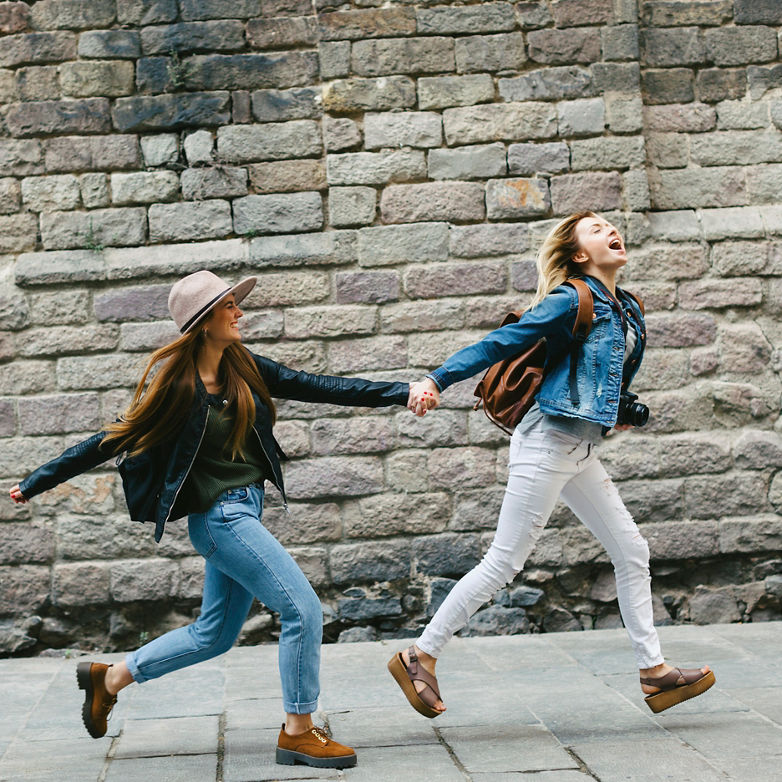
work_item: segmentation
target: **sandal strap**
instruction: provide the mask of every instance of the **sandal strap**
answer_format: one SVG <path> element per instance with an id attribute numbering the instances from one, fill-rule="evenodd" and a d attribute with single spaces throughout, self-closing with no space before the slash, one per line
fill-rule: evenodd
<path id="1" fill-rule="evenodd" d="M 705 674 L 699 669 L 688 669 L 674 668 L 662 677 L 656 678 L 641 677 L 640 680 L 642 684 L 659 688 L 662 691 L 669 691 L 677 687 L 690 685 L 702 678 Z"/>
<path id="2" fill-rule="evenodd" d="M 421 681 L 427 686 L 423 690 L 417 693 L 420 698 L 428 705 L 433 706 L 436 700 L 441 700 L 437 679 L 420 665 L 417 655 L 412 645 L 408 650 L 409 663 L 405 667 L 408 676 L 412 682 Z"/>

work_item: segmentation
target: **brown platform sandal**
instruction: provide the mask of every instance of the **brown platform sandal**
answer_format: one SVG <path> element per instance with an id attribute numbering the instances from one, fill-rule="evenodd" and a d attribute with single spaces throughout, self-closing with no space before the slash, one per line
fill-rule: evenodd
<path id="1" fill-rule="evenodd" d="M 424 669 L 420 663 L 413 646 L 408 649 L 409 665 L 405 664 L 402 653 L 395 654 L 388 663 L 388 669 L 400 687 L 413 708 L 425 717 L 434 718 L 442 713 L 434 708 L 435 702 L 441 699 L 436 678 Z M 414 684 L 416 680 L 424 682 L 426 686 L 421 692 L 417 692 Z"/>
<path id="2" fill-rule="evenodd" d="M 649 695 L 645 698 L 645 702 L 654 713 L 658 713 L 684 701 L 700 695 L 714 685 L 716 680 L 713 670 L 704 674 L 700 669 L 685 669 L 675 668 L 660 678 L 640 678 L 641 684 L 660 688 L 659 692 Z"/>

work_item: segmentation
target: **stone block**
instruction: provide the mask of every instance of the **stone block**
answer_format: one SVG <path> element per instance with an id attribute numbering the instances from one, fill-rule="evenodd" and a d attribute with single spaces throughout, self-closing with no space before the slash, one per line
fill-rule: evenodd
<path id="1" fill-rule="evenodd" d="M 102 259 L 94 251 L 73 251 L 71 252 L 48 252 L 25 253 L 18 258 L 15 270 L 15 283 L 21 286 L 56 283 L 70 283 L 91 280 L 102 280 L 106 278 L 105 266 Z"/>
<path id="2" fill-rule="evenodd" d="M 449 446 L 460 445 L 466 442 L 468 438 L 467 417 L 466 412 L 459 410 L 444 410 L 438 411 L 437 415 L 427 415 L 422 420 L 412 415 L 407 410 L 395 416 L 399 447 L 422 447 Z"/>
<path id="3" fill-rule="evenodd" d="M 707 26 L 718 26 L 731 19 L 733 9 L 731 0 L 697 0 L 693 2 L 678 2 L 674 0 L 653 0 L 644 3 L 642 11 L 644 21 L 648 27 L 670 27 L 694 25 Z"/>
<path id="4" fill-rule="evenodd" d="M 714 473 L 723 473 L 732 466 L 730 444 L 722 437 L 709 433 L 687 433 L 677 435 L 667 436 L 662 439 L 659 454 L 660 476 L 674 478 L 690 475 Z"/>
<path id="5" fill-rule="evenodd" d="M 762 26 L 738 26 L 706 30 L 703 34 L 705 42 L 708 60 L 718 66 L 727 66 L 744 65 L 748 63 L 761 63 L 775 60 L 777 56 L 777 34 L 773 28 Z"/>
<path id="6" fill-rule="evenodd" d="M 621 169 L 645 166 L 646 160 L 645 144 L 642 135 L 633 137 L 611 137 L 577 140 L 570 143 L 571 155 L 571 167 L 574 171 L 594 169 Z"/>
<path id="7" fill-rule="evenodd" d="M 412 552 L 417 571 L 430 576 L 449 576 L 460 577 L 477 565 L 480 558 L 480 542 L 477 535 L 460 533 L 444 533 L 436 536 L 415 537 L 412 544 Z"/>
<path id="8" fill-rule="evenodd" d="M 57 32 L 43 32 L 5 36 L 3 40 L 3 46 L 0 52 L 0 67 L 13 67 L 25 64 L 42 64 L 76 59 L 76 37 L 72 32 L 59 31 Z"/>
<path id="9" fill-rule="evenodd" d="M 54 390 L 54 380 L 52 374 L 52 362 L 44 361 L 18 361 L 0 366 L 0 394 L 7 395 L 18 395 L 30 393 L 38 393 Z M 42 461 L 30 466 L 33 470 L 51 456 L 51 452 L 47 455 L 42 453 Z M 58 441 L 52 446 L 52 452 L 62 444 Z"/>
<path id="10" fill-rule="evenodd" d="M 380 201 L 381 220 L 386 223 L 423 222 L 432 220 L 454 222 L 482 221 L 485 217 L 484 190 L 482 184 L 454 181 L 438 183 L 428 183 L 409 185 L 390 185 L 384 189 Z"/>
<path id="11" fill-rule="evenodd" d="M 322 115 L 322 95 L 320 89 L 305 87 L 297 87 L 285 90 L 258 90 L 251 93 L 252 116 L 259 122 L 280 122 L 288 120 L 318 118 Z"/>
<path id="12" fill-rule="evenodd" d="M 714 342 L 717 333 L 716 324 L 712 316 L 703 314 L 650 314 L 646 319 L 648 342 L 658 347 L 686 347 L 698 345 L 706 345 Z"/>
<path id="13" fill-rule="evenodd" d="M 109 27 L 116 18 L 116 5 L 114 0 L 97 0 L 87 3 L 71 0 L 44 0 L 35 4 L 31 11 L 31 20 L 34 27 L 41 30 L 62 29 L 84 29 L 96 27 Z"/>
<path id="14" fill-rule="evenodd" d="M 734 442 L 732 450 L 737 469 L 747 469 L 764 470 L 770 467 L 777 467 L 782 466 L 782 438 L 774 431 L 744 430 Z"/>
<path id="15" fill-rule="evenodd" d="M 320 72 L 320 76 L 322 80 L 328 80 L 338 78 L 347 77 L 350 73 L 350 52 L 351 46 L 348 41 L 336 41 L 334 42 L 320 42 L 318 48 Z"/>
<path id="16" fill-rule="evenodd" d="M 332 305 L 321 307 L 297 308 L 295 312 L 290 312 L 286 315 L 285 324 L 285 333 L 287 337 L 295 339 L 318 337 L 334 337 L 355 334 L 372 334 L 375 330 L 377 315 L 376 307 L 354 306 L 347 306 L 337 307 Z"/>
<path id="17" fill-rule="evenodd" d="M 388 147 L 399 147 L 403 146 L 427 148 L 440 146 L 442 142 L 442 125 L 441 116 L 434 112 L 391 112 L 382 114 L 368 113 L 364 115 L 364 145 L 367 150 Z"/>
<path id="18" fill-rule="evenodd" d="M 258 0 L 181 0 L 180 4 L 182 19 L 189 20 L 244 18 L 253 17 L 259 14 L 260 9 Z"/>
<path id="19" fill-rule="evenodd" d="M 320 155 L 322 148 L 319 125 L 315 122 L 310 120 L 295 120 L 289 122 L 219 127 L 217 134 L 217 151 L 220 158 L 225 161 L 238 163 L 251 161 L 278 160 L 294 157 L 304 157 Z"/>
<path id="20" fill-rule="evenodd" d="M 56 606 L 70 607 L 96 605 L 105 605 L 109 600 L 109 589 L 111 568 L 109 564 L 86 562 L 82 563 L 56 564 L 53 569 L 53 577 L 52 598 Z"/>
<path id="21" fill-rule="evenodd" d="M 176 134 L 161 134 L 153 136 L 143 136 L 140 140 L 142 152 L 146 165 L 152 167 L 162 166 L 174 163 L 178 160 L 178 138 Z"/>
<path id="22" fill-rule="evenodd" d="M 407 366 L 407 358 L 406 347 L 404 338 L 392 336 L 368 337 L 357 340 L 348 340 L 330 343 L 328 347 L 328 360 L 329 370 L 334 374 L 355 373 L 365 373 L 372 370 L 398 370 Z"/>
<path id="23" fill-rule="evenodd" d="M 46 563 L 51 561 L 55 554 L 55 543 L 54 536 L 50 530 L 43 526 L 26 521 L 17 523 L 7 523 L 2 526 L 6 537 L 3 548 L 0 554 L 0 564 L 21 564 Z"/>
<path id="24" fill-rule="evenodd" d="M 323 89 L 323 110 L 335 114 L 364 111 L 383 111 L 414 107 L 416 100 L 415 82 L 408 76 L 391 76 L 375 79 L 337 79 L 325 85 Z"/>
<path id="25" fill-rule="evenodd" d="M 40 226 L 42 243 L 45 249 L 50 250 L 81 248 L 95 249 L 104 246 L 123 246 L 144 244 L 146 240 L 146 212 L 144 208 L 119 208 L 117 209 L 99 209 L 86 212 L 46 212 L 41 214 Z"/>
<path id="26" fill-rule="evenodd" d="M 181 183 L 182 197 L 187 200 L 201 200 L 213 198 L 226 198 L 246 195 L 248 191 L 247 181 L 248 177 L 247 169 L 224 166 L 214 166 L 216 167 L 184 169 L 181 175 Z M 160 198 L 156 200 L 166 200 Z"/>
<path id="27" fill-rule="evenodd" d="M 488 218 L 493 220 L 504 219 L 514 219 L 547 214 L 551 206 L 548 182 L 544 179 L 492 179 L 487 182 L 486 189 L 486 205 Z"/>
<path id="28" fill-rule="evenodd" d="M 782 24 L 782 8 L 773 0 L 735 0 L 734 5 L 734 19 L 737 24 L 763 24 L 778 25 Z"/>
<path id="29" fill-rule="evenodd" d="M 47 172 L 65 172 L 70 173 L 78 171 L 101 170 L 121 170 L 138 168 L 141 163 L 137 136 L 132 135 L 115 135 L 111 136 L 77 137 L 61 137 L 48 140 L 45 145 L 45 163 Z"/>
<path id="30" fill-rule="evenodd" d="M 20 68 L 16 71 L 15 94 L 6 102 L 11 103 L 16 100 L 28 101 L 39 100 L 58 100 L 62 95 L 59 77 L 59 66 L 32 66 Z"/>
<path id="31" fill-rule="evenodd" d="M 329 552 L 329 561 L 332 578 L 335 584 L 385 581 L 408 577 L 411 566 L 411 540 L 386 540 L 334 545 Z"/>
<path id="32" fill-rule="evenodd" d="M 28 4 L 23 2 L 3 2 L 0 6 L 0 34 L 5 35 L 28 31 L 30 27 L 30 8 Z"/>
<path id="33" fill-rule="evenodd" d="M 544 27 L 551 22 L 553 18 L 546 3 L 536 2 L 522 2 L 515 4 L 516 15 L 519 26 L 523 29 L 535 29 L 540 27 Z"/>
<path id="34" fill-rule="evenodd" d="M 310 503 L 291 503 L 290 513 L 284 512 L 282 508 L 265 508 L 262 522 L 283 545 L 307 543 L 330 540 L 339 540 L 342 535 L 342 523 L 339 506 L 335 503 L 314 504 Z M 289 452 L 287 441 L 283 438 L 283 447 Z"/>
<path id="35" fill-rule="evenodd" d="M 557 117 L 555 107 L 550 104 L 539 102 L 527 102 L 525 103 L 488 104 L 469 107 L 445 109 L 443 113 L 443 119 L 446 141 L 449 146 L 505 140 L 522 140 L 551 138 L 557 134 Z"/>
<path id="36" fill-rule="evenodd" d="M 577 65 L 545 68 L 531 71 L 519 76 L 498 79 L 499 95 L 505 101 L 554 100 L 590 97 L 595 91 L 592 74 L 588 70 Z"/>
<path id="37" fill-rule="evenodd" d="M 450 240 L 449 249 L 450 255 L 458 257 L 476 258 L 521 253 L 529 248 L 529 233 L 526 225 L 522 223 L 505 223 L 496 225 L 487 225 L 455 226 L 450 229 Z"/>
<path id="38" fill-rule="evenodd" d="M 420 78 L 417 83 L 418 95 L 418 104 L 421 109 L 438 109 L 456 106 L 468 106 L 473 104 L 494 101 L 494 82 L 489 74 L 476 74 L 476 75 L 456 76 L 424 77 Z"/>
<path id="39" fill-rule="evenodd" d="M 718 343 L 720 366 L 723 372 L 750 374 L 756 374 L 764 372 L 768 366 L 771 358 L 771 347 L 767 339 L 757 325 L 753 323 L 745 325 L 726 325 L 721 328 Z"/>
<path id="40" fill-rule="evenodd" d="M 290 233 L 320 229 L 323 224 L 323 213 L 321 197 L 315 191 L 281 195 L 250 195 L 233 201 L 234 223 L 234 231 L 240 235 L 253 231 L 264 233 Z"/>
<path id="41" fill-rule="evenodd" d="M 648 184 L 648 178 L 645 169 L 637 169 L 625 172 L 622 176 L 624 201 L 625 209 L 635 212 L 640 212 L 650 209 L 650 196 Z"/>
<path id="42" fill-rule="evenodd" d="M 390 7 L 321 13 L 318 17 L 319 39 L 324 41 L 345 40 L 357 40 L 370 38 L 412 35 L 416 34 L 416 9 L 404 7 Z M 434 31 L 419 29 L 419 32 L 429 33 Z"/>
<path id="43" fill-rule="evenodd" d="M 336 119 L 325 117 L 323 123 L 323 133 L 324 145 L 327 152 L 337 152 L 354 147 L 361 143 L 361 132 L 357 124 L 352 120 L 346 118 Z"/>
<path id="44" fill-rule="evenodd" d="M 326 169 L 322 160 L 310 159 L 302 160 L 278 161 L 273 163 L 256 163 L 248 166 L 251 188 L 258 193 L 270 193 L 323 190 L 327 189 L 326 176 Z"/>
<path id="45" fill-rule="evenodd" d="M 249 249 L 250 260 L 272 266 L 323 265 L 345 264 L 355 262 L 357 255 L 356 232 L 348 230 L 339 230 L 320 233 L 261 237 L 251 240 Z"/>
<path id="46" fill-rule="evenodd" d="M 691 103 L 644 107 L 644 123 L 651 130 L 663 132 L 678 132 L 699 133 L 715 129 L 716 125 L 716 112 L 714 108 L 702 103 Z"/>
<path id="47" fill-rule="evenodd" d="M 144 27 L 141 31 L 141 47 L 143 56 L 159 54 L 167 55 L 173 52 L 179 53 L 205 50 L 214 51 L 230 51 L 245 48 L 244 25 L 238 21 L 226 19 L 218 21 L 188 22 L 176 24 Z"/>
<path id="48" fill-rule="evenodd" d="M 687 502 L 687 512 L 691 518 L 722 518 L 726 516 L 743 516 L 765 511 L 767 507 L 768 480 L 760 474 L 751 472 L 734 472 L 721 476 L 718 487 L 712 478 L 705 476 L 693 476 L 685 479 L 685 494 Z"/>
<path id="49" fill-rule="evenodd" d="M 423 37 L 368 39 L 357 40 L 351 46 L 351 71 L 359 76 L 379 76 L 397 74 L 439 73 L 454 71 L 454 39 L 438 36 Z"/>
<path id="50" fill-rule="evenodd" d="M 111 174 L 111 186 L 113 202 L 118 205 L 124 205 L 140 203 L 149 203 L 157 201 L 169 201 L 179 198 L 179 178 L 174 171 L 160 171 L 158 172 L 139 172 Z"/>
<path id="51" fill-rule="evenodd" d="M 633 24 L 623 24 L 614 26 L 604 27 L 601 31 L 601 36 L 603 59 L 608 61 L 637 60 L 639 56 L 639 43 L 638 26 Z"/>
<path id="52" fill-rule="evenodd" d="M 141 323 L 123 324 L 120 329 L 119 349 L 129 352 L 149 351 L 158 349 L 176 340 L 181 334 L 169 319 L 161 323 Z M 243 338 L 250 338 L 245 329 L 245 321 L 241 322 Z"/>
<path id="53" fill-rule="evenodd" d="M 590 66 L 593 85 L 593 91 L 600 94 L 610 92 L 636 94 L 640 88 L 641 80 L 639 63 L 595 63 Z"/>
<path id="54" fill-rule="evenodd" d="M 745 94 L 747 90 L 747 71 L 743 69 L 735 69 L 715 68 L 699 70 L 696 79 L 696 87 L 699 100 L 710 103 L 723 100 L 740 100 Z"/>
<path id="55" fill-rule="evenodd" d="M 10 104 L 5 118 L 10 135 L 18 137 L 49 135 L 57 133 L 80 133 L 91 134 L 105 132 L 111 130 L 111 120 L 109 114 L 109 101 L 104 98 L 87 98 L 82 100 L 44 101 Z"/>
<path id="56" fill-rule="evenodd" d="M 319 497 L 344 496 L 359 496 L 378 493 L 384 489 L 382 465 L 380 458 L 376 456 L 336 456 L 311 459 L 293 462 L 287 467 L 286 476 L 290 496 L 294 499 L 309 499 Z"/>
<path id="57" fill-rule="evenodd" d="M 737 84 L 737 94 L 725 97 L 740 99 L 744 96 L 748 83 L 751 100 L 760 100 L 768 90 L 774 89 L 782 84 L 782 64 L 768 66 L 751 66 L 747 68 L 734 71 L 724 71 L 728 73 L 734 73 Z"/>
<path id="58" fill-rule="evenodd" d="M 639 131 L 643 128 L 642 109 L 642 102 L 640 97 L 628 97 L 620 95 L 611 95 L 605 97 L 606 107 L 606 126 L 613 133 L 629 133 Z"/>
<path id="59" fill-rule="evenodd" d="M 214 141 L 212 133 L 206 130 L 198 130 L 187 135 L 184 140 L 183 146 L 188 163 L 192 166 L 198 163 L 211 163 L 213 159 Z"/>
<path id="60" fill-rule="evenodd" d="M 0 567 L 0 583 L 4 587 L 0 592 L 0 613 L 5 616 L 29 615 L 42 609 L 50 595 L 50 570 L 49 566 L 24 565 Z"/>
<path id="61" fill-rule="evenodd" d="M 734 130 L 699 135 L 690 139 L 691 159 L 700 166 L 731 165 L 740 166 L 768 162 L 779 162 L 782 158 L 782 134 L 760 130 Z"/>
<path id="62" fill-rule="evenodd" d="M 252 121 L 250 93 L 246 90 L 235 90 L 231 92 L 232 109 L 231 107 L 233 124 L 250 124 Z"/>
<path id="63" fill-rule="evenodd" d="M 707 169 L 695 168 L 650 171 L 650 185 L 653 207 L 662 210 L 686 209 L 696 207 L 726 207 L 746 203 L 746 187 L 743 172 L 732 167 L 712 167 Z"/>
<path id="64" fill-rule="evenodd" d="M 93 30 L 80 34 L 78 44 L 78 55 L 83 58 L 100 59 L 135 59 L 141 56 L 140 37 L 138 31 L 124 30 Z"/>
<path id="65" fill-rule="evenodd" d="M 11 253 L 28 251 L 34 249 L 38 225 L 38 220 L 34 214 L 22 213 L 8 216 L 0 216 L 0 253 Z"/>
<path id="66" fill-rule="evenodd" d="M 110 577 L 110 590 L 112 599 L 118 603 L 133 602 L 143 600 L 157 600 L 176 595 L 177 587 L 178 563 L 167 559 L 147 558 L 145 559 L 135 559 L 119 560 L 112 563 Z"/>
<path id="67" fill-rule="evenodd" d="M 395 444 L 393 425 L 389 419 L 382 419 L 375 416 L 352 416 L 345 419 L 324 419 L 312 422 L 311 429 L 312 453 L 316 455 L 377 453 L 391 451 Z"/>
<path id="68" fill-rule="evenodd" d="M 337 302 L 342 303 L 382 303 L 399 300 L 399 279 L 396 272 L 345 272 L 336 274 L 335 281 Z"/>
<path id="69" fill-rule="evenodd" d="M 317 83 L 318 71 L 318 60 L 317 53 L 313 51 L 290 51 L 277 54 L 240 54 L 222 55 L 218 54 L 196 55 L 186 59 L 185 88 L 200 90 L 221 90 L 235 88 L 238 84 L 244 89 L 251 90 L 269 88 L 278 89 Z"/>
<path id="70" fill-rule="evenodd" d="M 711 259 L 713 268 L 721 275 L 727 277 L 745 276 L 760 274 L 765 270 L 768 260 L 769 248 L 765 243 L 745 242 L 721 242 L 712 246 Z"/>
<path id="71" fill-rule="evenodd" d="M 722 130 L 733 130 L 763 128 L 768 125 L 768 117 L 767 106 L 762 103 L 749 105 L 742 101 L 735 101 L 725 100 L 717 105 L 718 128 Z"/>
<path id="72" fill-rule="evenodd" d="M 764 234 L 763 220 L 758 209 L 753 207 L 738 207 L 736 208 L 710 209 L 700 210 L 699 214 L 704 238 L 708 240 L 717 240 L 731 238 L 762 238 Z"/>
<path id="73" fill-rule="evenodd" d="M 230 122 L 230 93 L 223 91 L 216 92 L 192 92 L 185 94 L 138 96 L 117 99 L 112 112 L 112 119 L 115 127 L 120 131 L 150 131 L 176 129 L 189 126 L 209 125 L 214 126 L 225 125 Z"/>
<path id="74" fill-rule="evenodd" d="M 95 316 L 98 321 L 122 322 L 127 321 L 157 321 L 166 318 L 168 314 L 167 300 L 170 289 L 170 285 L 146 285 L 142 286 L 117 288 L 112 290 L 95 294 L 93 302 Z"/>
<path id="75" fill-rule="evenodd" d="M 437 448 L 429 451 L 428 467 L 431 487 L 447 490 L 477 488 L 491 485 L 495 483 L 495 454 L 493 450 L 475 447 L 460 448 Z"/>
<path id="76" fill-rule="evenodd" d="M 15 74 L 14 71 L 7 69 L 0 69 L 0 99 L 4 103 L 10 103 L 16 101 L 21 97 L 17 93 Z"/>
<path id="77" fill-rule="evenodd" d="M 416 534 L 441 532 L 445 527 L 450 511 L 450 502 L 448 496 L 441 492 L 415 494 L 399 493 L 381 494 L 360 499 L 354 503 L 350 503 L 345 510 L 345 532 L 349 538 L 365 538 L 395 536 L 402 534 Z"/>
<path id="78" fill-rule="evenodd" d="M 470 73 L 492 71 L 512 71 L 519 70 L 527 60 L 522 34 L 517 32 L 490 35 L 474 35 L 455 38 L 455 56 L 456 72 L 461 73 Z"/>
<path id="79" fill-rule="evenodd" d="M 614 15 L 613 0 L 555 0 L 551 8 L 556 27 L 562 28 L 596 24 L 612 24 Z"/>
<path id="80" fill-rule="evenodd" d="M 149 219 L 150 241 L 156 242 L 171 241 L 189 241 L 226 236 L 232 232 L 231 211 L 229 202 L 217 199 L 191 203 L 152 204 L 149 209 Z"/>
<path id="81" fill-rule="evenodd" d="M 700 239 L 700 227 L 694 210 L 679 210 L 681 211 L 654 212 L 649 214 L 650 229 L 653 238 L 673 242 L 695 240 Z M 705 271 L 705 263 L 701 268 Z M 696 272 L 690 276 L 698 276 Z"/>
<path id="82" fill-rule="evenodd" d="M 375 598 L 361 597 L 342 598 L 337 601 L 339 617 L 346 621 L 366 621 L 378 618 L 399 616 L 403 614 L 402 605 L 399 597 L 391 596 Z"/>
<path id="83" fill-rule="evenodd" d="M 140 378 L 144 362 L 135 356 L 119 353 L 94 356 L 58 358 L 56 366 L 56 377 L 58 388 L 64 391 L 73 390 L 84 390 L 134 387 Z"/>
<path id="84" fill-rule="evenodd" d="M 376 191 L 369 187 L 334 187 L 329 190 L 329 222 L 332 226 L 339 227 L 355 226 L 371 224 L 375 220 L 376 208 Z"/>
<path id="85" fill-rule="evenodd" d="M 65 326 L 37 329 L 29 329 L 24 332 L 24 340 L 19 340 L 17 347 L 18 354 L 24 356 L 62 355 L 72 353 L 88 353 L 117 348 L 117 337 L 116 328 L 112 326 L 92 325 L 79 325 L 77 326 Z"/>
<path id="86" fill-rule="evenodd" d="M 697 557 L 719 555 L 719 540 L 717 523 L 713 521 L 686 521 L 682 522 L 666 521 L 661 523 L 645 523 L 639 528 L 649 544 L 652 561 L 672 561 Z"/>
<path id="87" fill-rule="evenodd" d="M 578 29 L 560 30 L 555 29 L 537 30 L 528 33 L 527 38 L 530 59 L 536 62 L 551 64 L 592 63 L 601 60 L 601 43 L 599 30 L 592 28 L 582 28 Z"/>
<path id="88" fill-rule="evenodd" d="M 362 266 L 396 265 L 396 264 L 447 260 L 449 251 L 449 229 L 447 223 L 421 223 L 413 225 L 406 225 L 364 228 L 358 231 L 358 262 Z"/>
<path id="89" fill-rule="evenodd" d="M 72 175 L 61 175 L 59 176 L 33 177 L 23 179 L 21 185 L 22 200 L 27 208 L 35 212 L 52 211 L 56 209 L 70 210 L 76 208 L 80 205 L 80 195 L 78 179 Z"/>
<path id="90" fill-rule="evenodd" d="M 694 100 L 694 80 L 693 73 L 690 69 L 682 68 L 669 68 L 660 70 L 652 69 L 646 69 L 641 76 L 645 102 L 647 105 L 681 103 L 686 103 Z"/>
<path id="91" fill-rule="evenodd" d="M 91 319 L 90 298 L 86 290 L 74 289 L 66 290 L 61 289 L 51 293 L 31 293 L 28 298 L 30 306 L 30 323 L 34 325 L 62 325 L 84 323 Z"/>
<path id="92" fill-rule="evenodd" d="M 327 177 L 329 185 L 380 185 L 392 182 L 403 182 L 426 177 L 426 164 L 424 152 L 419 150 L 395 150 L 393 151 L 346 153 L 327 155 Z"/>
<path id="93" fill-rule="evenodd" d="M 121 24 L 140 26 L 170 22 L 176 19 L 178 10 L 176 0 L 125 0 L 117 6 L 117 21 Z"/>
<path id="94" fill-rule="evenodd" d="M 285 306 L 303 304 L 307 304 L 327 298 L 330 294 L 330 287 L 329 276 L 324 272 L 303 272 L 289 271 L 282 273 L 270 273 L 259 275 L 259 283 L 245 302 L 248 307 L 253 308 L 263 306 Z"/>
<path id="95" fill-rule="evenodd" d="M 559 136 L 573 136 L 602 134 L 605 126 L 605 106 L 602 98 L 591 98 L 582 100 L 562 102 L 557 106 Z"/>
<path id="96" fill-rule="evenodd" d="M 706 59 L 705 46 L 698 27 L 680 27 L 678 28 L 647 28 L 642 30 L 641 37 L 642 63 L 648 67 L 667 67 L 683 65 L 699 65 L 704 63 Z"/>
<path id="97" fill-rule="evenodd" d="M 430 179 L 481 179 L 505 175 L 507 167 L 505 145 L 499 142 L 488 145 L 458 147 L 454 149 L 435 149 L 430 151 L 428 157 L 428 171 Z"/>
<path id="98" fill-rule="evenodd" d="M 514 261 L 511 266 L 511 284 L 513 289 L 519 291 L 529 291 L 536 290 L 537 286 L 537 267 L 534 260 Z"/>
<path id="99" fill-rule="evenodd" d="M 702 280 L 682 283 L 679 287 L 679 302 L 682 307 L 693 310 L 753 306 L 759 304 L 762 300 L 762 290 L 760 280 L 754 279 L 732 279 L 730 280 Z"/>
<path id="100" fill-rule="evenodd" d="M 462 34 L 513 30 L 516 23 L 513 6 L 503 2 L 488 2 L 479 6 L 424 8 L 417 9 L 418 32 L 422 34 Z"/>
<path id="101" fill-rule="evenodd" d="M 538 174 L 559 173 L 568 170 L 570 163 L 570 152 L 568 146 L 563 142 L 509 144 L 507 153 L 509 173 L 530 176 Z"/>
<path id="102" fill-rule="evenodd" d="M 782 522 L 777 515 L 768 515 L 737 519 L 723 518 L 719 523 L 720 547 L 721 553 L 746 553 L 765 552 L 777 550 L 782 546 Z"/>
<path id="103" fill-rule="evenodd" d="M 621 178 L 617 172 L 611 173 L 598 173 L 568 174 L 551 178 L 550 188 L 552 208 L 555 214 L 564 215 L 583 209 L 592 209 L 597 211 L 621 208 Z"/>
<path id="104" fill-rule="evenodd" d="M 64 95 L 80 97 L 90 97 L 97 96 L 114 97 L 133 94 L 134 90 L 134 68 L 132 62 L 122 61 L 76 61 L 61 65 L 59 71 L 59 81 Z"/>

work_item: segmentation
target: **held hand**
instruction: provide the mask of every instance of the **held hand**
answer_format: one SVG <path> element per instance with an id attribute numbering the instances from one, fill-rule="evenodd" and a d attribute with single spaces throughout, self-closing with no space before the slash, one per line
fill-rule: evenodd
<path id="1" fill-rule="evenodd" d="M 440 395 L 439 390 L 431 379 L 427 378 L 422 381 L 410 384 L 410 388 L 408 402 L 408 408 L 417 416 L 422 417 L 430 409 L 436 408 L 439 404 Z"/>
<path id="2" fill-rule="evenodd" d="M 18 484 L 11 488 L 9 494 L 12 501 L 18 504 L 26 504 L 28 501 L 24 496 L 21 491 Z"/>

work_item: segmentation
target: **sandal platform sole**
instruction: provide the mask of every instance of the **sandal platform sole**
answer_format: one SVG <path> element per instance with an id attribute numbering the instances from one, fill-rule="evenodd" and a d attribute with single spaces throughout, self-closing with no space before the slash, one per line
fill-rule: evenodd
<path id="1" fill-rule="evenodd" d="M 418 712 L 424 716 L 431 719 L 440 715 L 441 713 L 424 702 L 417 693 L 414 684 L 410 679 L 400 653 L 398 653 L 393 656 L 387 666 L 389 671 L 400 687 L 411 706 Z"/>
<path id="2" fill-rule="evenodd" d="M 79 689 L 85 690 L 85 699 L 82 709 L 82 716 L 83 722 L 90 736 L 94 738 L 100 738 L 106 734 L 98 731 L 92 719 L 91 709 L 94 693 L 92 681 L 90 674 L 91 665 L 88 661 L 77 664 L 77 681 Z"/>
<path id="3" fill-rule="evenodd" d="M 276 763 L 283 765 L 292 765 L 299 764 L 322 768 L 348 768 L 356 766 L 357 762 L 357 757 L 355 753 L 351 755 L 344 756 L 324 757 L 317 757 L 277 747 L 276 752 Z"/>
<path id="4" fill-rule="evenodd" d="M 703 693 L 715 684 L 716 679 L 713 671 L 710 671 L 701 678 L 692 684 L 676 687 L 673 689 L 653 694 L 646 697 L 645 701 L 653 713 L 658 713 L 667 709 L 677 704 L 697 696 Z"/>

